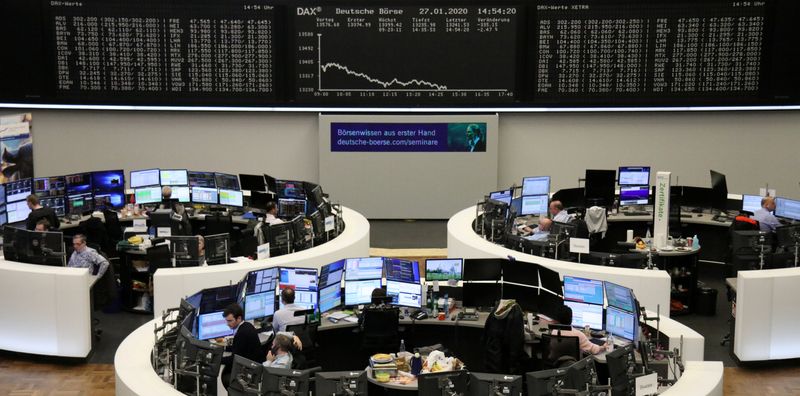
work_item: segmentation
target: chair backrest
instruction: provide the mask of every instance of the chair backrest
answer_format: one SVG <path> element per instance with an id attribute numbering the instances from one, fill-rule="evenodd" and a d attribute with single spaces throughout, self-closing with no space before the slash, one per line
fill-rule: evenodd
<path id="1" fill-rule="evenodd" d="M 376 308 L 372 307 L 364 310 L 362 326 L 362 349 L 369 351 L 370 353 L 381 352 L 393 352 L 397 350 L 399 346 L 399 309 L 396 307 L 382 307 Z"/>
<path id="2" fill-rule="evenodd" d="M 545 333 L 542 334 L 542 359 L 546 366 L 553 368 L 562 366 L 568 363 L 580 360 L 581 354 L 579 341 L 578 337 L 572 336 L 564 336 L 560 335 L 560 331 L 556 330 L 557 334 Z"/>
<path id="3" fill-rule="evenodd" d="M 172 267 L 171 255 L 168 244 L 163 244 L 150 247 L 147 249 L 146 253 L 149 263 L 151 272 L 158 268 L 165 268 Z"/>
<path id="4" fill-rule="evenodd" d="M 232 219 L 231 215 L 215 214 L 205 216 L 206 228 L 206 234 L 208 235 L 225 233 L 228 234 L 231 232 L 232 226 Z"/>
<path id="5" fill-rule="evenodd" d="M 104 209 L 103 212 L 105 224 L 106 231 L 110 237 L 115 241 L 118 241 L 122 239 L 122 229 L 117 212 L 113 211 L 109 209 Z"/>

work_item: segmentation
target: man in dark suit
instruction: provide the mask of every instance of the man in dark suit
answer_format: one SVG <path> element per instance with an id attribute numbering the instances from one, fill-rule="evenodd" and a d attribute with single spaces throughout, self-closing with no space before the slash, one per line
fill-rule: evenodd
<path id="1" fill-rule="evenodd" d="M 222 363 L 225 365 L 222 375 L 222 380 L 223 386 L 227 389 L 229 385 L 231 372 L 233 361 L 233 355 L 238 355 L 256 362 L 263 363 L 265 359 L 261 346 L 257 331 L 251 323 L 244 321 L 243 314 L 243 310 L 238 304 L 234 303 L 225 308 L 223 315 L 229 327 L 234 330 L 234 335 L 232 344 L 226 347 L 226 352 L 231 352 L 231 356 L 223 357 Z"/>

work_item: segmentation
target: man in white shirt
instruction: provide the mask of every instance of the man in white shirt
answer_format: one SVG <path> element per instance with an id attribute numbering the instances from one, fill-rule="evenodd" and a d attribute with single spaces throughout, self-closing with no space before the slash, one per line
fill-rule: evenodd
<path id="1" fill-rule="evenodd" d="M 529 227 L 523 227 L 523 232 L 532 233 L 524 238 L 536 241 L 544 241 L 548 238 L 553 222 L 552 220 L 542 216 L 539 220 L 539 226 L 533 229 Z"/>
<path id="2" fill-rule="evenodd" d="M 273 321 L 272 323 L 274 332 L 282 332 L 286 330 L 287 325 L 302 324 L 306 321 L 304 316 L 294 316 L 294 311 L 303 310 L 306 308 L 294 304 L 295 298 L 295 293 L 293 289 L 289 288 L 286 288 L 281 291 L 281 300 L 284 307 L 276 311 L 273 316 Z"/>
<path id="3" fill-rule="evenodd" d="M 549 212 L 552 217 L 553 221 L 564 223 L 570 223 L 573 219 L 572 215 L 569 214 L 564 208 L 563 204 L 559 200 L 555 200 L 550 202 L 549 208 Z"/>
<path id="4" fill-rule="evenodd" d="M 274 225 L 284 223 L 284 221 L 276 217 L 278 211 L 277 204 L 273 201 L 267 203 L 266 208 L 267 213 L 266 214 L 265 221 L 270 225 Z"/>
<path id="5" fill-rule="evenodd" d="M 774 197 L 768 197 L 770 196 L 762 198 L 761 203 L 761 208 L 755 211 L 751 218 L 759 222 L 760 230 L 774 232 L 777 227 L 781 225 L 779 221 L 772 213 L 775 209 L 775 202 Z"/>

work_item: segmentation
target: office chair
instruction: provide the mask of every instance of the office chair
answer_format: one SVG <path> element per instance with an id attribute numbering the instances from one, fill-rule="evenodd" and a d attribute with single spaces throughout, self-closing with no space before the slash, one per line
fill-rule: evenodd
<path id="1" fill-rule="evenodd" d="M 376 353 L 387 353 L 396 352 L 399 347 L 399 309 L 396 307 L 368 307 L 363 312 L 363 321 L 361 325 L 362 339 L 360 349 L 366 356 L 370 356 Z"/>
<path id="2" fill-rule="evenodd" d="M 561 336 L 561 330 L 556 330 L 557 333 L 554 335 L 549 332 L 542 334 L 541 350 L 542 356 L 542 362 L 545 369 L 560 368 L 569 366 L 581 359 L 581 352 L 579 342 L 579 338 L 574 336 Z"/>
<path id="3" fill-rule="evenodd" d="M 105 224 L 99 218 L 91 217 L 80 222 L 79 227 L 80 233 L 83 233 L 87 239 L 87 244 L 91 243 L 93 245 L 98 247 L 92 247 L 100 251 L 107 252 L 115 250 L 115 246 L 111 242 L 107 233 Z"/>
<path id="4" fill-rule="evenodd" d="M 205 232 L 206 235 L 212 235 L 225 233 L 226 234 L 230 234 L 232 230 L 232 219 L 231 215 L 215 214 L 211 214 L 205 216 L 206 227 Z"/>
<path id="5" fill-rule="evenodd" d="M 158 245 L 147 248 L 146 254 L 149 264 L 151 273 L 160 268 L 172 268 L 172 259 L 168 244 L 161 244 L 163 245 Z"/>
<path id="6" fill-rule="evenodd" d="M 105 224 L 106 231 L 109 238 L 116 243 L 121 240 L 123 236 L 122 229 L 117 212 L 113 211 L 109 209 L 104 209 L 103 212 Z"/>
<path id="7" fill-rule="evenodd" d="M 317 333 L 320 323 L 317 322 L 307 323 L 286 326 L 286 331 L 291 332 L 301 340 L 302 344 L 302 350 L 298 350 L 292 351 L 293 359 L 292 368 L 301 370 L 317 366 Z"/>

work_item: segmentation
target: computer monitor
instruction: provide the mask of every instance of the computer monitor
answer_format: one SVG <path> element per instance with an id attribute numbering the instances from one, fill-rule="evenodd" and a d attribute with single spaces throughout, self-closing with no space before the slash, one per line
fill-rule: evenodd
<path id="1" fill-rule="evenodd" d="M 309 290 L 316 291 L 318 278 L 316 269 L 312 268 L 295 268 L 279 267 L 279 289 L 290 288 L 294 290 Z"/>
<path id="2" fill-rule="evenodd" d="M 192 191 L 191 198 L 193 203 L 208 204 L 218 204 L 218 191 L 216 188 L 198 187 L 192 187 Z"/>
<path id="3" fill-rule="evenodd" d="M 523 196 L 521 199 L 521 206 L 520 215 L 526 216 L 527 215 L 539 215 L 548 213 L 548 206 L 549 204 L 548 195 L 534 195 L 530 196 Z"/>
<path id="4" fill-rule="evenodd" d="M 294 304 L 304 310 L 312 310 L 316 311 L 318 307 L 318 291 L 316 290 L 311 291 L 307 290 L 295 290 L 295 299 Z M 279 309 L 283 309 L 285 305 L 282 300 L 278 299 L 279 305 Z"/>
<path id="5" fill-rule="evenodd" d="M 680 197 L 680 206 L 696 208 L 711 208 L 713 205 L 713 193 L 710 188 L 687 186 L 672 186 L 670 190 L 670 197 L 674 196 L 676 192 Z"/>
<path id="6" fill-rule="evenodd" d="M 187 186 L 175 186 L 171 187 L 171 191 L 172 189 L 171 198 L 176 200 L 177 198 L 178 202 L 185 203 L 191 202 L 191 197 L 190 192 L 191 188 Z"/>
<path id="7" fill-rule="evenodd" d="M 392 298 L 392 304 L 400 306 L 420 308 L 422 304 L 422 289 L 420 283 L 412 283 L 390 280 L 387 279 L 386 284 L 386 288 L 387 296 Z"/>
<path id="8" fill-rule="evenodd" d="M 266 317 L 270 317 L 274 314 L 276 297 L 274 290 L 269 290 L 264 292 L 246 295 L 244 301 L 244 306 L 243 308 L 245 313 L 244 320 L 253 320 Z"/>
<path id="9" fill-rule="evenodd" d="M 124 173 L 123 169 L 113 170 L 97 171 L 91 172 L 91 183 L 92 187 L 95 192 L 103 192 L 124 190 L 125 186 Z"/>
<path id="10" fill-rule="evenodd" d="M 495 191 L 490 193 L 489 198 L 496 201 L 503 202 L 508 205 L 511 205 L 512 201 L 512 190 L 508 189 L 508 190 Z"/>
<path id="11" fill-rule="evenodd" d="M 222 312 L 229 304 L 239 302 L 240 300 L 240 296 L 237 292 L 239 288 L 237 284 L 234 284 L 217 287 L 202 289 L 201 302 L 198 311 L 202 314 L 214 312 Z"/>
<path id="12" fill-rule="evenodd" d="M 123 207 L 125 203 L 124 191 L 121 190 L 116 192 L 111 191 L 105 192 L 95 192 L 93 201 L 95 210 L 101 211 L 106 209 L 119 208 Z"/>
<path id="13" fill-rule="evenodd" d="M 314 203 L 314 207 L 325 202 L 324 194 L 321 186 L 310 182 L 304 182 L 303 185 L 304 186 L 307 199 L 308 200 Z"/>
<path id="14" fill-rule="evenodd" d="M 728 192 L 725 174 L 723 174 L 710 169 L 712 197 L 712 207 L 716 209 L 723 210 L 727 209 L 727 198 Z"/>
<path id="15" fill-rule="evenodd" d="M 319 291 L 319 295 L 318 299 L 319 303 L 319 309 L 320 313 L 324 313 L 339 307 L 343 304 L 341 283 L 334 283 L 325 287 L 321 287 Z"/>
<path id="16" fill-rule="evenodd" d="M 149 186 L 160 185 L 160 170 L 156 168 L 157 169 L 135 170 L 130 172 L 130 188 L 134 188 L 145 187 Z"/>
<path id="17" fill-rule="evenodd" d="M 9 244 L 10 251 L 7 252 L 4 245 L 4 253 L 7 260 L 13 260 L 26 263 L 55 266 L 64 266 L 66 262 L 65 248 L 63 236 L 62 232 L 40 232 L 23 229 L 7 230 L 13 227 L 6 227 L 6 231 L 4 231 L 4 243 Z M 12 238 L 7 241 L 6 238 Z"/>
<path id="18" fill-rule="evenodd" d="M 198 315 L 198 323 L 197 327 L 198 331 L 198 339 L 202 340 L 206 340 L 214 338 L 230 336 L 234 334 L 234 329 L 228 327 L 226 320 L 223 316 L 223 311 L 215 311 Z"/>
<path id="19" fill-rule="evenodd" d="M 381 287 L 381 279 L 371 279 L 367 280 L 345 280 L 345 306 L 354 306 L 367 304 L 371 304 L 371 296 L 374 289 Z"/>
<path id="20" fill-rule="evenodd" d="M 603 281 L 569 276 L 564 276 L 564 299 L 579 302 L 602 305 L 604 302 L 604 294 Z"/>
<path id="21" fill-rule="evenodd" d="M 498 283 L 483 283 L 465 282 L 463 285 L 463 305 L 467 307 L 474 307 L 485 308 L 492 309 L 501 298 L 501 285 Z"/>
<path id="22" fill-rule="evenodd" d="M 250 197 L 248 201 L 248 206 L 253 209 L 259 209 L 265 211 L 268 202 L 272 201 L 271 195 L 269 193 L 256 191 L 250 191 Z"/>
<path id="23" fill-rule="evenodd" d="M 750 195 L 744 194 L 746 195 L 742 195 L 742 205 L 741 210 L 753 213 L 760 209 L 761 209 L 761 201 L 764 197 L 757 195 Z"/>
<path id="24" fill-rule="evenodd" d="M 511 282 L 535 287 L 539 285 L 539 271 L 540 267 L 538 264 L 509 259 L 501 262 L 503 282 Z"/>
<path id="25" fill-rule="evenodd" d="M 235 190 L 240 190 L 239 180 L 237 175 L 215 172 L 214 175 L 215 179 L 216 187 L 220 189 Z"/>
<path id="26" fill-rule="evenodd" d="M 637 317 L 633 313 L 622 310 L 612 306 L 609 306 L 606 310 L 605 329 L 607 333 L 611 334 L 615 337 L 630 341 L 635 341 L 636 339 Z"/>
<path id="27" fill-rule="evenodd" d="M 66 175 L 65 177 L 66 195 L 75 195 L 87 193 L 92 193 L 93 189 L 92 184 L 92 173 L 78 173 L 80 174 Z"/>
<path id="28" fill-rule="evenodd" d="M 272 267 L 272 268 L 250 271 L 245 278 L 245 294 L 255 294 L 269 291 L 274 295 L 276 291 L 278 278 L 278 267 Z"/>
<path id="29" fill-rule="evenodd" d="M 5 185 L 5 199 L 7 203 L 22 201 L 25 201 L 27 197 L 32 194 L 32 180 L 33 179 L 29 178 L 19 180 L 7 182 Z"/>
<path id="30" fill-rule="evenodd" d="M 777 197 L 775 200 L 776 207 L 774 212 L 775 216 L 796 220 L 800 220 L 800 201 L 796 200 L 792 200 L 780 197 Z"/>
<path id="31" fill-rule="evenodd" d="M 292 218 L 298 215 L 304 215 L 306 211 L 306 199 L 283 198 L 279 198 L 278 201 L 279 217 L 286 218 Z"/>
<path id="32" fill-rule="evenodd" d="M 620 186 L 620 205 L 624 206 L 637 205 L 644 205 L 648 204 L 649 200 L 649 196 L 650 190 L 649 186 Z"/>
<path id="33" fill-rule="evenodd" d="M 396 258 L 385 258 L 384 261 L 385 276 L 387 280 L 391 280 L 404 282 L 419 283 L 420 280 L 419 265 L 418 261 L 407 260 Z"/>
<path id="34" fill-rule="evenodd" d="M 483 373 L 471 372 L 468 390 L 466 395 L 470 396 L 501 395 L 521 395 L 523 391 L 523 385 L 522 376 L 516 375 Z"/>
<path id="35" fill-rule="evenodd" d="M 365 371 L 344 371 L 342 372 L 317 372 L 315 378 L 315 395 L 331 395 L 366 396 L 368 391 L 368 384 Z"/>
<path id="36" fill-rule="evenodd" d="M 7 219 L 8 223 L 14 223 L 24 221 L 26 220 L 31 211 L 27 204 L 26 200 L 21 200 L 23 201 L 9 202 L 6 205 L 7 215 Z"/>
<path id="37" fill-rule="evenodd" d="M 217 234 L 205 236 L 205 251 L 206 263 L 209 265 L 225 264 L 230 262 L 230 236 L 226 233 L 221 234 Z"/>
<path id="38" fill-rule="evenodd" d="M 589 325 L 591 329 L 600 330 L 604 329 L 603 322 L 603 306 L 572 301 L 564 301 L 564 305 L 570 307 L 572 311 L 572 326 L 579 328 L 583 328 L 587 325 Z"/>
<path id="39" fill-rule="evenodd" d="M 610 207 L 614 201 L 616 181 L 616 170 L 597 170 L 587 169 L 585 172 L 585 197 L 587 206 L 601 206 Z"/>
<path id="40" fill-rule="evenodd" d="M 467 370 L 456 370 L 454 371 L 449 371 L 421 374 L 417 376 L 418 386 L 418 396 L 464 395 L 468 388 L 469 374 Z"/>
<path id="41" fill-rule="evenodd" d="M 200 266 L 199 245 L 199 238 L 196 236 L 171 236 L 166 239 L 170 242 L 170 250 L 175 261 L 175 266 L 178 267 Z"/>
<path id="42" fill-rule="evenodd" d="M 243 195 L 242 191 L 238 190 L 219 189 L 219 203 L 220 205 L 236 207 L 243 207 Z"/>
<path id="43" fill-rule="evenodd" d="M 635 304 L 632 289 L 610 282 L 604 281 L 605 293 L 607 299 L 608 305 L 631 312 L 634 312 L 635 308 Z"/>
<path id="44" fill-rule="evenodd" d="M 265 367 L 261 389 L 264 395 L 310 395 L 310 383 L 309 378 L 313 369 L 305 370 L 297 370 L 269 367 Z"/>
<path id="45" fill-rule="evenodd" d="M 650 166 L 623 166 L 619 168 L 619 186 L 649 186 L 650 182 Z"/>
<path id="46" fill-rule="evenodd" d="M 561 202 L 564 207 L 581 207 L 585 206 L 585 189 L 581 187 L 577 188 L 563 189 L 559 190 L 553 194 L 552 200 L 557 200 Z"/>
<path id="47" fill-rule="evenodd" d="M 502 299 L 514 299 L 525 312 L 538 312 L 539 302 L 538 295 L 538 291 L 535 287 L 526 285 L 519 285 L 512 283 L 506 283 L 504 282 L 502 286 Z"/>
<path id="48" fill-rule="evenodd" d="M 54 210 L 57 216 L 61 217 L 65 215 L 66 211 L 66 198 L 63 196 L 52 196 L 40 198 L 40 204 L 44 207 L 50 208 Z M 3 213 L 5 213 L 6 208 L 3 206 Z M 5 204 L 2 205 L 5 206 Z"/>
<path id="49" fill-rule="evenodd" d="M 242 190 L 247 190 L 251 192 L 256 191 L 264 192 L 267 191 L 266 187 L 266 183 L 263 175 L 239 174 L 240 186 Z"/>
<path id="50" fill-rule="evenodd" d="M 338 260 L 338 261 L 325 265 L 320 268 L 319 279 L 319 288 L 323 288 L 333 284 L 341 286 L 341 282 L 343 277 L 344 271 L 344 266 L 345 260 Z"/>
<path id="51" fill-rule="evenodd" d="M 505 259 L 488 258 L 490 259 L 464 259 L 464 267 L 463 280 L 469 281 L 486 280 L 490 280 L 499 281 L 501 277 L 501 270 L 503 262 L 507 260 Z"/>
<path id="52" fill-rule="evenodd" d="M 526 373 L 526 377 L 528 396 L 548 396 L 559 395 L 560 389 L 565 387 L 567 368 L 557 368 Z"/>
<path id="53" fill-rule="evenodd" d="M 74 214 L 79 215 L 83 213 L 93 211 L 93 206 L 92 208 L 93 202 L 92 193 L 82 193 L 84 194 L 70 195 L 66 196 L 66 210 L 67 214 Z"/>
<path id="54" fill-rule="evenodd" d="M 276 180 L 276 186 L 277 190 L 276 192 L 279 198 L 289 198 L 300 199 L 305 200 L 306 196 L 302 181 L 280 180 Z"/>
<path id="55" fill-rule="evenodd" d="M 267 174 L 264 174 L 264 179 L 267 187 L 267 191 L 272 192 L 277 194 L 278 193 L 277 184 L 276 178 L 273 177 Z"/>
<path id="56" fill-rule="evenodd" d="M 162 200 L 161 187 L 157 186 L 149 187 L 135 188 L 134 190 L 135 202 L 138 204 L 145 204 L 160 203 Z"/>
<path id="57" fill-rule="evenodd" d="M 189 171 L 187 173 L 188 177 L 189 187 L 217 188 L 214 172 Z"/>
<path id="58" fill-rule="evenodd" d="M 524 177 L 522 183 L 522 196 L 543 195 L 549 196 L 550 190 L 550 176 L 536 176 L 532 177 Z"/>
<path id="59" fill-rule="evenodd" d="M 426 259 L 425 278 L 426 282 L 439 281 L 458 281 L 462 279 L 463 263 L 463 259 L 459 258 L 454 258 L 450 259 Z"/>
<path id="60" fill-rule="evenodd" d="M 632 393 L 633 382 L 630 377 L 632 366 L 635 366 L 635 348 L 633 344 L 629 344 L 618 348 L 606 354 L 606 359 L 608 367 L 608 374 L 613 394 L 627 395 Z M 643 360 L 646 360 L 643 355 Z"/>
<path id="61" fill-rule="evenodd" d="M 41 198 L 45 197 L 66 196 L 66 184 L 64 176 L 50 176 L 52 177 L 33 178 L 33 190 L 36 195 Z"/>
<path id="62" fill-rule="evenodd" d="M 282 254 L 288 253 L 291 247 L 293 223 L 289 222 L 283 222 L 285 223 L 274 224 L 269 226 L 269 235 L 270 251 L 272 256 L 276 256 Z"/>
<path id="63" fill-rule="evenodd" d="M 383 257 L 365 257 L 363 258 L 349 258 L 345 260 L 345 277 L 346 281 L 354 280 L 377 279 L 381 279 L 383 275 Z"/>
<path id="64" fill-rule="evenodd" d="M 188 175 L 188 171 L 185 169 L 160 169 L 160 184 L 163 186 L 189 186 Z"/>

